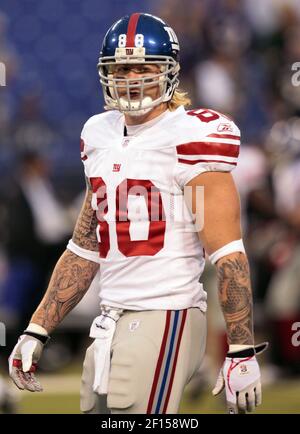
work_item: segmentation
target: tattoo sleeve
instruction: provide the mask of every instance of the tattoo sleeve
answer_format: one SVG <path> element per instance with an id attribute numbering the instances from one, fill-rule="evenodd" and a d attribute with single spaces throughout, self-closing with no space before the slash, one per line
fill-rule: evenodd
<path id="1" fill-rule="evenodd" d="M 248 344 L 252 345 L 254 343 L 253 332 L 253 306 L 249 267 L 247 257 L 242 253 L 235 253 L 220 259 L 217 264 L 219 293 L 219 297 L 227 328 L 228 344 Z"/>
<path id="2" fill-rule="evenodd" d="M 79 302 L 87 291 L 99 268 L 99 264 L 80 257 L 69 250 L 66 250 L 58 262 L 54 270 L 47 290 L 40 304 L 31 319 L 30 321 L 43 326 L 50 334 L 55 328 L 63 319 Z M 75 244 L 87 250 L 98 251 L 98 245 L 96 233 L 97 221 L 95 212 L 91 206 L 92 190 L 88 187 L 84 202 L 75 226 L 72 239 Z"/>
<path id="3" fill-rule="evenodd" d="M 98 244 L 96 232 L 97 224 L 97 219 L 95 211 L 91 208 L 92 191 L 88 188 L 84 202 L 74 230 L 72 239 L 74 243 L 81 247 L 85 249 L 94 251 L 98 251 Z"/>
<path id="4" fill-rule="evenodd" d="M 99 264 L 82 258 L 68 250 L 66 250 L 58 262 L 53 273 L 47 290 L 40 304 L 31 319 L 31 322 L 38 324 L 46 329 L 50 334 L 63 319 L 79 302 L 87 291 L 99 268 Z"/>

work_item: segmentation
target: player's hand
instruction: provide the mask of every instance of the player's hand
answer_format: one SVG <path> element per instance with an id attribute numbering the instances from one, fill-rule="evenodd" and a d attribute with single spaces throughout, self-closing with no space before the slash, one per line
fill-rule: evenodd
<path id="1" fill-rule="evenodd" d="M 33 333 L 25 331 L 19 338 L 9 358 L 9 372 L 10 376 L 18 388 L 22 390 L 26 389 L 33 392 L 38 391 L 42 391 L 43 389 L 40 383 L 37 379 L 35 375 L 38 360 L 40 359 L 44 345 L 48 341 L 49 337 L 44 335 L 40 335 L 37 333 Z"/>
<path id="2" fill-rule="evenodd" d="M 218 376 L 216 384 L 212 392 L 214 396 L 218 395 L 225 388 L 228 413 L 235 414 L 250 412 L 254 411 L 256 406 L 260 405 L 262 400 L 260 373 L 260 369 L 256 359 L 255 355 L 261 353 L 267 348 L 268 343 L 266 342 L 248 349 L 233 353 L 227 353 L 227 356 Z"/>

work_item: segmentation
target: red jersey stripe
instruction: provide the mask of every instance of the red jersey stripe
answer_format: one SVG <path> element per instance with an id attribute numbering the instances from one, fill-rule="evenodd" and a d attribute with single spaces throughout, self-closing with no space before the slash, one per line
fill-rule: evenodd
<path id="1" fill-rule="evenodd" d="M 127 30 L 126 45 L 126 47 L 135 47 L 135 34 L 140 13 L 135 13 L 130 16 L 130 17 Z"/>
<path id="2" fill-rule="evenodd" d="M 222 134 L 212 133 L 214 134 L 210 134 L 206 137 L 219 138 L 232 139 L 236 140 L 240 140 L 240 136 L 236 135 L 226 134 Z"/>
<path id="3" fill-rule="evenodd" d="M 239 153 L 239 145 L 233 144 L 229 144 L 209 142 L 191 142 L 176 146 L 178 154 L 187 155 L 217 155 L 229 157 L 238 157 Z"/>
<path id="4" fill-rule="evenodd" d="M 236 166 L 237 164 L 237 162 L 226 161 L 216 160 L 202 160 L 204 159 L 196 160 L 188 160 L 179 158 L 178 161 L 180 163 L 192 165 L 203 162 L 208 163 L 214 163 L 214 162 L 218 163 L 234 165 Z"/>

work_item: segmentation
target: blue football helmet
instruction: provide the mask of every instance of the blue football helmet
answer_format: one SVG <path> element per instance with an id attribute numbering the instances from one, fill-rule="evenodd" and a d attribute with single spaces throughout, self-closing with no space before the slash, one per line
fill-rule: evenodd
<path id="1" fill-rule="evenodd" d="M 179 69 L 179 45 L 177 37 L 172 28 L 159 18 L 146 13 L 135 13 L 120 19 L 112 25 L 105 35 L 98 64 L 98 70 L 106 104 L 105 109 L 116 109 L 134 116 L 138 116 L 146 113 L 159 104 L 171 100 L 173 94 L 179 83 L 178 77 Z M 159 67 L 158 72 L 136 78 L 116 77 L 114 73 L 116 65 L 129 65 L 154 64 Z M 145 89 L 159 85 L 160 96 L 154 100 L 149 96 L 145 95 Z M 138 90 L 138 96 L 131 97 L 131 89 Z M 119 91 L 122 87 L 123 95 L 119 97 Z M 126 91 L 124 96 L 124 87 Z"/>

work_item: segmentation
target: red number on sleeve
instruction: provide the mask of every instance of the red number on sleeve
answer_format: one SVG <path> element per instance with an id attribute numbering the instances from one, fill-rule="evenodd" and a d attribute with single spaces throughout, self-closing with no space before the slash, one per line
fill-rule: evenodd
<path id="1" fill-rule="evenodd" d="M 198 110 L 192 110 L 187 112 L 187 114 L 191 116 L 195 116 L 203 122 L 207 123 L 220 118 L 220 115 L 216 112 L 211 110 L 205 109 L 200 109 Z"/>

